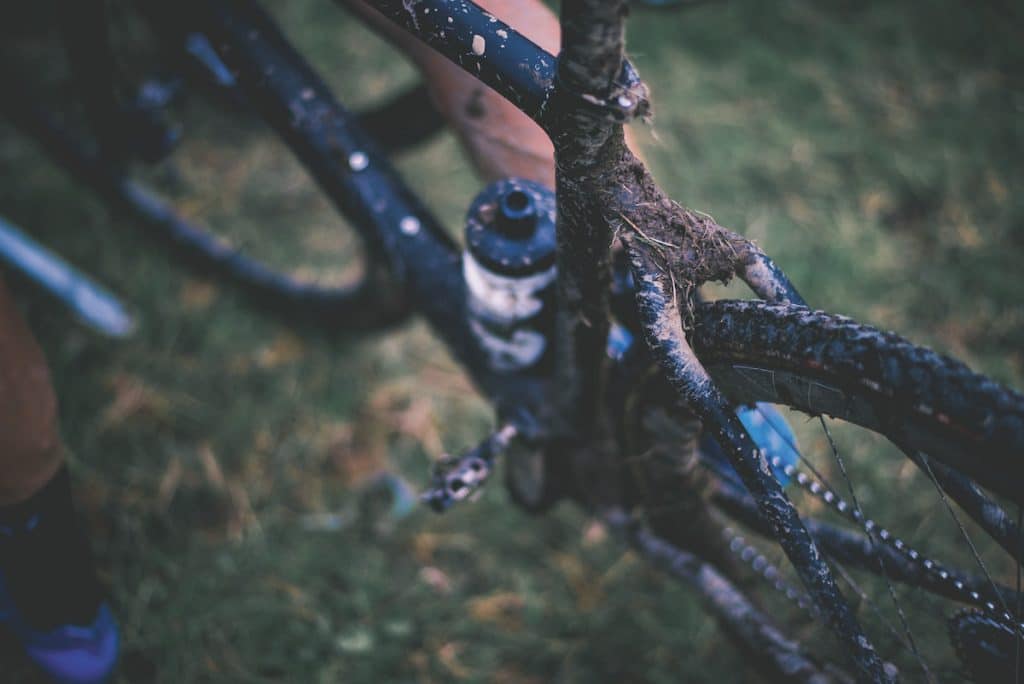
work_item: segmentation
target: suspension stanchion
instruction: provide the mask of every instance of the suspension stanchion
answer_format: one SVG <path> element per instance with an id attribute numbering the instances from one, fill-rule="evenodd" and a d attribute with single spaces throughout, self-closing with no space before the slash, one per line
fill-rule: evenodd
<path id="1" fill-rule="evenodd" d="M 508 179 L 491 184 L 473 201 L 467 216 L 463 270 L 467 290 L 470 327 L 487 357 L 492 370 L 497 373 L 549 373 L 552 364 L 551 339 L 553 332 L 554 285 L 556 276 L 555 255 L 555 201 L 553 193 L 539 184 L 521 179 Z"/>

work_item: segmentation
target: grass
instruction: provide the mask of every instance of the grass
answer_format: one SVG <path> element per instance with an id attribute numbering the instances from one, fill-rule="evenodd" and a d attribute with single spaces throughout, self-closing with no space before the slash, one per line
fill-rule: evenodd
<path id="1" fill-rule="evenodd" d="M 511 508 L 501 487 L 491 487 L 477 504 L 439 518 L 421 511 L 396 523 L 356 515 L 359 482 L 378 469 L 393 469 L 419 487 L 433 458 L 475 442 L 490 426 L 491 412 L 422 323 L 367 338 L 331 338 L 289 329 L 208 280 L 183 270 L 55 170 L 32 145 L 0 127 L 0 212 L 122 294 L 141 319 L 135 337 L 116 344 L 96 337 L 25 283 L 13 283 L 52 365 L 76 487 L 125 637 L 120 681 L 735 681 L 754 678 L 688 592 L 663 581 L 571 508 L 536 519 Z M 1022 145 L 1019 19 L 998 3 L 761 3 L 739 0 L 674 13 L 637 11 L 630 24 L 630 54 L 654 92 L 655 121 L 639 135 L 654 172 L 671 195 L 758 240 L 818 307 L 848 314 L 949 353 L 1017 388 L 1024 386 L 1024 359 Z M 175 111 L 188 135 L 174 158 L 149 174 L 179 208 L 275 264 L 337 280 L 352 274 L 355 241 L 299 167 L 258 122 L 193 98 Z M 376 102 L 415 79 L 411 69 L 330 2 L 306 0 L 273 5 L 284 27 L 350 107 Z M 454 232 L 478 185 L 448 134 L 399 159 L 406 177 Z M 879 518 L 896 517 L 905 535 L 931 536 L 939 513 L 935 499 L 883 496 L 909 477 L 902 470 L 877 470 L 865 496 Z M 53 39 L 15 46 L 36 63 L 57 63 Z M 0 655 L 0 668 L 28 681 L 34 677 L 8 642 Z M 346 525 L 334 532 L 311 525 L 324 512 L 340 512 Z M 868 467 L 878 463 L 865 446 L 853 456 Z M 60 91 L 60 69 L 46 67 Z"/>

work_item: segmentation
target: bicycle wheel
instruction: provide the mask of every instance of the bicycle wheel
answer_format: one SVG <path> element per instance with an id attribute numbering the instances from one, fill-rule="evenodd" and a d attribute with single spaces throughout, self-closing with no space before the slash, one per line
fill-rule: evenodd
<path id="1" fill-rule="evenodd" d="M 780 475 L 790 480 L 790 495 L 820 547 L 834 563 L 837 575 L 881 655 L 911 680 L 962 680 L 966 674 L 980 681 L 1018 681 L 1024 673 L 1020 583 L 1022 539 L 1019 531 L 1024 482 L 1018 455 L 1024 446 L 1024 396 L 975 373 L 962 364 L 849 319 L 799 307 L 750 301 L 720 301 L 699 306 L 690 341 L 700 360 L 729 399 L 738 405 L 773 404 L 799 412 L 812 420 L 790 419 L 799 432 L 801 457 L 795 464 L 767 454 Z M 675 477 L 667 477 L 664 465 L 644 468 L 642 499 L 653 528 L 665 537 L 675 533 L 686 546 L 705 535 L 697 551 L 737 579 L 737 565 L 746 576 L 738 582 L 782 615 L 788 610 L 775 599 L 801 608 L 790 625 L 806 646 L 822 641 L 806 615 L 811 603 L 778 566 L 784 557 L 762 542 L 751 543 L 740 526 L 772 539 L 753 502 L 724 461 L 702 450 L 701 462 L 717 475 L 710 498 L 729 520 L 695 534 L 679 530 L 693 526 L 694 482 L 703 480 L 677 464 Z M 717 546 L 731 551 L 733 563 L 708 554 L 707 548 Z M 782 591 L 764 593 L 758 575 Z M 646 461 L 659 460 L 658 449 L 647 446 Z M 842 661 L 825 642 L 822 656 Z M 665 486 L 676 488 L 673 499 L 664 493 Z M 647 429 L 660 429 L 647 416 Z"/>

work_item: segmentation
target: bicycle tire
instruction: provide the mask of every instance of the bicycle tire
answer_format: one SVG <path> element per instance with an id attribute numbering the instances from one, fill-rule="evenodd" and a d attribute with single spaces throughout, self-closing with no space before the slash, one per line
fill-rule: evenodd
<path id="1" fill-rule="evenodd" d="M 749 301 L 719 301 L 699 305 L 691 338 L 694 351 L 727 396 L 740 403 L 762 401 L 788 405 L 811 415 L 824 414 L 838 417 L 894 439 L 901 440 L 969 476 L 979 484 L 1015 502 L 1024 504 L 1024 465 L 1019 456 L 1024 450 L 1024 395 L 975 372 L 958 361 L 845 317 L 797 306 Z"/>
<path id="2" fill-rule="evenodd" d="M 1024 447 L 1024 395 L 970 370 L 965 364 L 848 318 L 798 306 L 769 304 L 757 301 L 720 301 L 698 305 L 690 341 L 697 355 L 724 394 L 737 405 L 764 402 L 785 405 L 808 414 L 835 417 L 883 435 L 906 452 L 923 452 L 1008 500 L 1020 504 L 1024 482 L 1017 456 Z M 952 570 L 951 587 L 959 576 L 968 587 L 960 596 L 924 581 L 912 567 L 900 578 L 894 562 L 898 554 L 889 553 L 884 571 L 872 566 L 878 556 L 858 567 L 920 587 L 955 606 L 973 591 L 981 591 L 981 599 L 974 602 L 979 618 L 987 600 L 990 608 L 1006 587 L 995 584 L 987 595 L 983 583 Z M 973 652 L 961 644 L 953 617 L 946 618 L 961 665 L 979 672 L 991 664 L 966 662 L 964 654 Z M 750 503 L 743 521 L 749 527 L 757 509 Z M 810 520 L 813 534 L 820 529 L 818 520 Z M 727 515 L 736 518 L 736 510 L 726 510 Z"/>

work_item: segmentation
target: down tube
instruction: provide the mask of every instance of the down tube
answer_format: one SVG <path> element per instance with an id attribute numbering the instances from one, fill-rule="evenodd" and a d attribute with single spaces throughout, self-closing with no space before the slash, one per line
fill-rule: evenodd
<path id="1" fill-rule="evenodd" d="M 269 123 L 309 171 L 340 211 L 351 219 L 371 249 L 387 262 L 395 278 L 403 284 L 410 305 L 424 315 L 490 398 L 511 402 L 536 393 L 530 381 L 495 376 L 488 371 L 485 359 L 469 328 L 460 253 L 451 238 L 400 178 L 378 146 L 358 124 L 357 117 L 340 105 L 322 80 L 288 42 L 271 18 L 254 2 L 247 0 L 210 0 L 192 5 L 216 49 L 235 75 L 252 106 Z"/>

